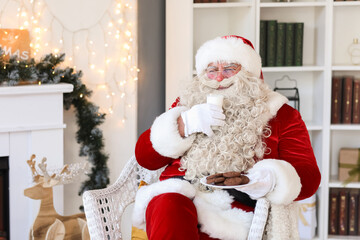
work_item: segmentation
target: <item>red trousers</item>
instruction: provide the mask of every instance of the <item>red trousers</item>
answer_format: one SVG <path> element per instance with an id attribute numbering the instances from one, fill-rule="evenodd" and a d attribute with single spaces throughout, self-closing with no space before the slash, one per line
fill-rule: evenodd
<path id="1" fill-rule="evenodd" d="M 210 237 L 206 234 L 201 232 L 198 227 L 197 211 L 191 199 L 180 194 L 176 193 L 164 193 L 153 198 L 148 205 L 146 212 L 146 229 L 149 240 L 217 240 Z"/>

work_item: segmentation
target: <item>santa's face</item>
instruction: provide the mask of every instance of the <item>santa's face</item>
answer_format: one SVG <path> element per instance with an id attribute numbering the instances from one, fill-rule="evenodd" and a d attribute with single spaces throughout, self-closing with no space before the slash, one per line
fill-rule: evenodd
<path id="1" fill-rule="evenodd" d="M 218 62 L 216 63 L 210 63 L 206 69 L 205 68 L 206 77 L 208 78 L 209 86 L 218 90 L 229 88 L 233 83 L 234 82 L 230 80 L 230 78 L 238 73 L 241 69 L 241 65 L 236 63 Z"/>
<path id="2" fill-rule="evenodd" d="M 268 113 L 267 97 L 270 90 L 266 84 L 260 79 L 253 76 L 243 69 L 233 75 L 220 81 L 213 79 L 205 72 L 194 79 L 180 97 L 180 104 L 190 108 L 195 105 L 205 103 L 206 99 L 209 94 L 220 94 L 224 96 L 223 108 L 223 112 L 226 117 L 224 126 L 214 129 L 214 134 L 210 137 L 201 133 L 197 135 L 190 149 L 182 156 L 181 161 L 182 169 L 186 169 L 186 173 L 185 177 L 190 180 L 204 176 L 221 172 L 236 171 L 240 172 L 249 169 L 255 163 L 255 159 L 262 159 L 266 146 L 263 141 L 263 137 L 267 136 L 270 130 L 267 126 L 268 119 L 263 117 Z M 215 78 L 223 72 L 219 69 L 214 74 Z"/>

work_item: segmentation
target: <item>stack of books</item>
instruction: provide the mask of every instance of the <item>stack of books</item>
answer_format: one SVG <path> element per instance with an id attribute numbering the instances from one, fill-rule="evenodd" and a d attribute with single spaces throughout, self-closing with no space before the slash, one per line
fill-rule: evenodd
<path id="1" fill-rule="evenodd" d="M 360 216 L 359 199 L 359 189 L 352 189 L 340 188 L 342 189 L 335 188 L 330 189 L 329 206 L 329 224 L 328 233 L 331 235 L 349 235 L 360 236 L 360 222 L 359 220 Z"/>
<path id="2" fill-rule="evenodd" d="M 292 23 L 279 22 L 276 20 L 260 20 L 260 55 L 262 59 L 262 66 L 274 67 L 275 66 L 303 66 L 303 49 L 304 27 L 304 22 L 290 22 Z"/>
<path id="3" fill-rule="evenodd" d="M 356 79 L 352 76 L 333 76 L 332 79 L 331 116 L 331 124 L 359 124 L 360 122 L 360 79 Z"/>

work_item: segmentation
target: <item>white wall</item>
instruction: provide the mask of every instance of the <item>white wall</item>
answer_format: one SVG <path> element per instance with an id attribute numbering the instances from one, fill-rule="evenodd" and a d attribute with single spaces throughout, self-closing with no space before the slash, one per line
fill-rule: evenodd
<path id="1" fill-rule="evenodd" d="M 115 40 L 116 31 L 109 26 L 110 17 L 115 21 L 122 18 L 125 24 L 118 28 L 123 32 L 127 21 L 132 22 L 132 36 L 134 40 L 131 46 L 134 51 L 132 55 L 132 62 L 136 65 L 136 4 L 137 0 L 61 0 L 35 0 L 31 1 L 23 0 L 0 0 L 0 20 L 1 28 L 19 28 L 25 25 L 30 31 L 30 37 L 34 42 L 36 37 L 32 30 L 36 27 L 42 28 L 41 38 L 37 40 L 40 46 L 37 56 L 42 56 L 51 52 L 56 48 L 67 54 L 66 66 L 76 66 L 76 70 L 82 70 L 84 74 L 82 80 L 88 87 L 94 91 L 91 101 L 106 110 L 113 107 L 113 114 L 108 114 L 105 123 L 100 126 L 103 131 L 105 142 L 105 152 L 110 156 L 108 164 L 110 171 L 110 183 L 114 182 L 120 173 L 126 161 L 133 155 L 137 131 L 137 82 L 133 80 L 134 74 L 130 80 L 126 72 L 128 68 L 118 62 L 121 58 L 128 55 L 119 41 Z M 65 148 L 64 159 L 65 164 L 86 160 L 78 156 L 79 146 L 76 141 L 75 135 L 78 128 L 73 109 L 64 112 L 64 121 L 67 125 L 64 135 L 64 144 Z M 82 200 L 78 193 L 80 182 L 70 184 L 65 186 L 65 207 L 64 214 L 67 215 L 79 212 L 79 206 L 82 205 Z M 114 10 L 119 2 L 124 8 L 127 3 L 132 5 L 132 11 L 128 10 L 116 15 Z M 38 13 L 42 15 L 37 18 L 39 23 L 32 23 L 31 17 Z M 108 83 L 106 90 L 99 88 L 98 84 Z M 112 92 L 116 93 L 114 97 L 110 98 L 105 97 Z M 111 62 L 107 65 L 105 61 L 111 57 Z M 125 81 L 122 86 L 118 85 L 119 81 Z M 26 12 L 26 16 L 21 16 L 21 12 Z M 30 25 L 24 24 L 26 19 Z M 126 93 L 125 97 L 121 97 L 122 93 Z M 107 42 L 109 47 L 104 47 Z M 108 31 L 112 31 L 111 36 Z M 92 65 L 97 66 L 92 69 Z"/>

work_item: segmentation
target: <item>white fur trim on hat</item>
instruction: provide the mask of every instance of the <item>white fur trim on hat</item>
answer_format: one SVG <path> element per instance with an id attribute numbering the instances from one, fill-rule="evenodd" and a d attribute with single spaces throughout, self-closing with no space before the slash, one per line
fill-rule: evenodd
<path id="1" fill-rule="evenodd" d="M 207 233 L 211 237 L 226 240 L 243 240 L 247 239 L 248 234 L 253 218 L 253 212 L 246 212 L 240 209 L 230 207 L 234 199 L 225 191 L 221 190 L 217 190 L 211 193 L 197 192 L 194 201 L 197 210 L 198 220 L 201 226 L 200 228 L 202 232 Z"/>
<path id="2" fill-rule="evenodd" d="M 256 163 L 253 167 L 254 170 L 263 168 L 271 170 L 275 175 L 276 180 L 274 189 L 265 196 L 271 203 L 276 204 L 284 204 L 286 205 L 291 203 L 299 194 L 301 190 L 302 184 L 301 186 L 300 178 L 295 169 L 291 164 L 283 160 L 271 159 L 265 159 Z"/>
<path id="3" fill-rule="evenodd" d="M 181 106 L 183 107 L 175 107 L 157 117 L 154 122 L 151 128 L 150 135 L 150 140 L 152 143 L 154 149 L 161 155 L 166 157 L 177 158 L 183 155 L 191 146 L 196 136 L 194 135 L 184 138 L 181 137 L 178 128 L 177 119 L 183 111 L 188 110 L 188 108 Z"/>
<path id="4" fill-rule="evenodd" d="M 288 100 L 285 96 L 283 96 L 282 94 L 273 91 L 268 94 L 268 99 L 267 103 L 269 107 L 270 113 L 273 116 L 275 116 L 280 108 L 289 101 Z"/>
<path id="5" fill-rule="evenodd" d="M 196 70 L 198 75 L 202 73 L 207 67 L 211 63 L 222 62 L 226 62 L 230 63 L 234 62 L 242 65 L 245 70 L 253 74 L 257 77 L 260 77 L 261 73 L 261 58 L 257 52 L 249 45 L 245 43 L 241 38 L 238 38 L 234 37 L 223 38 L 219 37 L 208 41 L 203 44 L 198 50 L 195 57 L 196 65 Z"/>
<path id="6" fill-rule="evenodd" d="M 132 222 L 135 227 L 146 230 L 146 220 L 145 216 L 147 207 L 149 203 L 154 197 L 164 193 L 178 193 L 183 195 L 191 199 L 193 199 L 196 193 L 195 189 L 188 181 L 177 179 L 170 179 L 158 182 L 153 184 L 141 187 L 138 191 L 136 195 L 134 207 L 132 217 Z"/>

